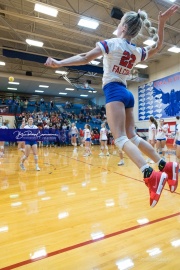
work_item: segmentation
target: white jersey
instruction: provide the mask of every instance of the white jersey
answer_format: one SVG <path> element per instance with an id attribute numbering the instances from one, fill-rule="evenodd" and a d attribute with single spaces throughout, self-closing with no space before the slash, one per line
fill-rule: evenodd
<path id="1" fill-rule="evenodd" d="M 71 129 L 71 134 L 74 135 L 78 133 L 77 127 L 76 126 L 72 126 Z"/>
<path id="2" fill-rule="evenodd" d="M 4 125 L 2 125 L 1 127 L 0 125 L 0 129 L 8 129 L 8 127 Z"/>
<path id="3" fill-rule="evenodd" d="M 111 39 L 106 40 L 98 42 L 97 41 L 97 45 L 101 48 L 104 58 L 103 56 L 103 65 L 104 69 L 103 80 L 103 86 L 111 82 L 120 82 L 124 84 L 125 86 L 127 85 L 126 81 L 129 76 L 132 69 L 137 63 L 147 59 L 148 53 L 147 48 L 140 48 L 124 39 L 120 38 L 113 38 Z"/>
<path id="4" fill-rule="evenodd" d="M 91 138 L 91 134 L 89 129 L 84 129 L 84 140 L 89 139 Z"/>
<path id="5" fill-rule="evenodd" d="M 149 140 L 151 140 L 155 139 L 154 133 L 156 136 L 156 128 L 155 124 L 152 123 L 149 127 Z"/>
<path id="6" fill-rule="evenodd" d="M 176 129 L 176 140 L 180 141 L 180 124 L 177 124 Z"/>
<path id="7" fill-rule="evenodd" d="M 169 128 L 168 124 L 163 125 L 162 127 L 160 126 L 158 126 L 157 132 L 156 139 L 166 139 L 166 135 L 168 134 L 168 126 Z"/>
<path id="8" fill-rule="evenodd" d="M 50 128 L 49 125 L 45 125 L 44 128 L 45 129 L 49 129 Z"/>
<path id="9" fill-rule="evenodd" d="M 25 126 L 22 125 L 18 128 L 23 129 L 24 129 Z"/>
<path id="10" fill-rule="evenodd" d="M 39 128 L 35 125 L 30 125 L 32 126 L 28 125 L 25 125 L 24 129 L 37 129 Z"/>
<path id="11" fill-rule="evenodd" d="M 107 140 L 107 132 L 106 128 L 101 128 L 100 133 L 100 140 Z"/>

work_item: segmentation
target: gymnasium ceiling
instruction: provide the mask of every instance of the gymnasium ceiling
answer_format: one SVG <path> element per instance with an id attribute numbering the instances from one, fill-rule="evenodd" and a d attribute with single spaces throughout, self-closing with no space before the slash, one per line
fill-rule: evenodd
<path id="1" fill-rule="evenodd" d="M 102 76 L 101 72 L 96 72 L 96 67 L 89 65 L 83 70 L 70 69 L 64 68 L 58 70 L 64 70 L 68 72 L 67 76 L 75 82 L 83 83 L 87 80 L 91 80 L 91 86 L 98 92 L 94 93 L 90 93 L 84 90 L 65 91 L 66 87 L 72 87 L 68 82 L 63 79 L 61 75 L 55 73 L 55 70 L 46 67 L 36 59 L 37 56 L 44 57 L 51 56 L 57 59 L 63 59 L 92 49 L 97 41 L 110 38 L 115 37 L 112 33 L 116 30 L 119 20 L 110 17 L 112 7 L 120 7 L 123 12 L 131 10 L 139 11 L 137 9 L 146 10 L 154 26 L 157 27 L 157 20 L 159 11 L 169 8 L 172 3 L 168 0 L 76 0 L 46 0 L 42 1 L 30 0 L 0 0 L 0 61 L 4 61 L 6 65 L 0 67 L 0 90 L 7 91 L 8 83 L 8 77 L 11 75 L 15 77 L 15 81 L 21 82 L 17 87 L 19 92 L 25 92 L 34 94 L 35 89 L 39 89 L 40 84 L 50 85 L 49 89 L 45 89 L 43 94 L 59 96 L 59 92 L 66 92 L 68 97 L 78 97 L 82 94 L 88 94 L 88 98 L 90 98 L 102 95 L 101 84 Z M 175 45 L 180 46 L 180 9 L 170 20 L 167 24 L 165 30 L 165 41 L 162 49 L 155 57 L 148 62 L 148 67 L 154 61 L 159 61 L 165 56 L 174 54 L 166 50 Z M 59 12 L 56 18 L 34 11 L 34 7 L 36 3 L 43 3 L 57 8 Z M 80 18 L 90 18 L 95 19 L 99 22 L 99 26 L 95 31 L 78 25 Z M 26 40 L 27 38 L 42 41 L 45 45 L 41 48 L 27 45 Z M 135 41 L 138 46 L 143 46 L 143 41 L 147 39 L 148 35 L 144 29 L 141 36 Z M 28 56 L 28 60 L 20 59 L 24 53 Z M 19 55 L 20 58 L 11 58 L 14 52 Z M 102 71 L 102 59 L 97 68 Z M 26 75 L 26 71 L 32 71 L 32 77 Z M 176 4 L 180 5 L 180 0 L 176 0 Z M 148 69 L 140 72 L 148 73 Z M 30 60 L 35 56 L 35 62 Z"/>

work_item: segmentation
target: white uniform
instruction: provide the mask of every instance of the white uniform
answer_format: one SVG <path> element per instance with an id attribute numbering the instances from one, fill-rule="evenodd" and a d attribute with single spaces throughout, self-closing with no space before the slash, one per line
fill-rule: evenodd
<path id="1" fill-rule="evenodd" d="M 152 123 L 149 127 L 149 140 L 153 140 L 153 137 L 155 140 L 154 132 L 156 135 L 156 128 L 155 124 Z"/>
<path id="2" fill-rule="evenodd" d="M 35 125 L 29 126 L 31 125 L 25 125 L 24 129 L 37 129 L 39 128 Z"/>
<path id="3" fill-rule="evenodd" d="M 162 127 L 160 126 L 158 126 L 157 132 L 156 139 L 163 140 L 161 139 L 166 139 L 166 136 L 168 132 L 168 126 L 169 128 L 168 124 L 163 125 Z"/>
<path id="4" fill-rule="evenodd" d="M 104 74 L 103 75 L 103 86 L 111 82 L 120 82 L 127 86 L 127 85 L 126 81 L 129 76 L 132 69 L 137 63 L 147 59 L 148 55 L 148 53 L 147 48 L 143 48 L 137 47 L 133 44 L 128 42 L 126 39 L 118 38 L 113 38 L 111 39 L 98 42 L 97 43 L 97 44 L 101 49 L 104 56 L 103 59 Z"/>
<path id="5" fill-rule="evenodd" d="M 0 129 L 8 129 L 8 127 L 3 125 L 1 127 L 0 125 Z"/>
<path id="6" fill-rule="evenodd" d="M 88 140 L 88 142 L 91 138 L 91 134 L 89 129 L 84 129 L 84 139 L 85 141 Z"/>
<path id="7" fill-rule="evenodd" d="M 105 141 L 107 141 L 107 133 L 106 128 L 101 128 L 100 133 L 100 140 Z"/>
<path id="8" fill-rule="evenodd" d="M 71 129 L 71 135 L 73 136 L 77 135 L 78 131 L 76 126 L 72 126 Z"/>

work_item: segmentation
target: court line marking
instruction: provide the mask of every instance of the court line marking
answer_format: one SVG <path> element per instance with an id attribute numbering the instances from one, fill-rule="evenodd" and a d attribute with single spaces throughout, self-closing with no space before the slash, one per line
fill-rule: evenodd
<path id="1" fill-rule="evenodd" d="M 47 255 L 43 257 L 40 257 L 34 260 L 29 259 L 1 268 L 0 269 L 1 270 L 10 270 L 30 264 L 42 260 L 67 252 L 73 250 L 98 242 L 102 241 L 109 238 L 119 235 L 148 226 L 165 220 L 176 217 L 176 216 L 180 216 L 180 212 L 179 212 L 163 217 L 150 221 L 148 223 L 140 225 L 136 225 L 128 228 L 123 229 L 119 231 L 108 234 L 98 239 L 85 241 L 77 244 L 73 245 L 51 252 L 47 253 Z"/>
<path id="2" fill-rule="evenodd" d="M 111 171 L 110 169 L 106 169 L 101 166 L 98 166 L 96 167 L 101 168 L 112 173 L 117 174 L 121 176 L 127 177 L 127 178 L 143 183 L 145 182 L 142 180 L 137 179 L 130 176 L 125 175 L 117 172 L 115 171 Z M 85 164 L 92 165 L 90 166 L 95 166 L 97 165 L 91 164 L 93 163 L 88 163 L 82 160 L 77 159 L 72 157 L 61 154 L 59 155 L 66 157 L 70 159 L 77 160 L 75 161 L 81 162 Z M 175 192 L 172 193 L 175 194 L 180 195 L 180 193 L 175 191 Z M 170 190 L 166 188 L 163 189 L 170 192 Z"/>
<path id="3" fill-rule="evenodd" d="M 86 246 L 93 243 L 97 242 L 125 233 L 153 224 L 178 216 L 180 216 L 180 212 L 179 212 L 163 217 L 150 221 L 145 224 L 132 226 L 133 227 L 126 228 L 122 230 L 105 235 L 105 236 L 98 239 L 85 241 L 68 247 L 53 251 L 54 252 L 47 253 L 47 255 L 43 257 L 40 257 L 35 260 L 32 260 L 30 259 L 20 262 L 1 268 L 0 269 L 1 270 L 10 270 L 26 265 L 54 256 L 79 248 Z M 94 166 L 93 164 L 77 159 L 61 154 L 61 156 L 64 156 L 68 158 L 76 160 L 76 161 L 84 163 L 89 165 Z M 112 172 L 125 177 L 129 177 L 129 178 L 143 183 L 143 181 L 138 179 L 133 178 L 119 173 L 117 172 Z M 105 169 L 108 171 L 111 171 L 107 169 Z M 177 194 L 180 194 L 178 193 L 174 192 Z"/>

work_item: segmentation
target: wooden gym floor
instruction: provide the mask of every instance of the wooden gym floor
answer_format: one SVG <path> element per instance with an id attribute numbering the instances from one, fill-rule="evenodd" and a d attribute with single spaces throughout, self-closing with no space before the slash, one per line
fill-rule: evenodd
<path id="1" fill-rule="evenodd" d="M 99 146 L 92 148 L 93 155 L 89 157 L 82 157 L 83 149 L 78 147 L 78 155 L 72 153 L 73 147 L 51 148 L 39 148 L 39 164 L 41 171 L 36 173 L 32 154 L 25 163 L 27 170 L 24 172 L 20 170 L 19 163 L 21 154 L 16 147 L 5 148 L 5 157 L 0 159 L 0 256 L 0 270 L 8 270 L 13 269 L 24 270 L 116 270 L 135 269 L 140 270 L 157 269 L 176 270 L 180 269 L 180 185 L 175 193 L 171 194 L 166 185 L 159 202 L 155 208 L 150 208 L 148 190 L 142 180 L 142 175 L 134 164 L 125 156 L 125 165 L 118 168 L 119 156 L 112 154 L 108 157 L 99 157 Z M 167 156 L 167 160 L 175 160 L 175 155 Z"/>

